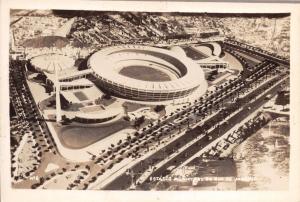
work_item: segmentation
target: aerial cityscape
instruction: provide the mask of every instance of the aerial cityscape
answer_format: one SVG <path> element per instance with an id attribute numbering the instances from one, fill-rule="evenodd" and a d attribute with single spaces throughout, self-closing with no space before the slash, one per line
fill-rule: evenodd
<path id="1" fill-rule="evenodd" d="M 9 88 L 10 92 L 10 126 L 11 182 L 13 188 L 18 189 L 106 190 L 192 190 L 289 190 L 290 132 L 289 116 L 290 112 L 290 13 L 179 13 L 59 10 L 10 10 Z"/>

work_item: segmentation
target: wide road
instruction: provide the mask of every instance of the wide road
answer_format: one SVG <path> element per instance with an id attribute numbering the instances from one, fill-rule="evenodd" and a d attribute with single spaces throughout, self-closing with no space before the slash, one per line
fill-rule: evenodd
<path id="1" fill-rule="evenodd" d="M 244 47 L 242 47 L 242 43 L 235 41 L 239 44 L 231 44 L 233 43 L 229 41 L 225 41 L 224 44 L 226 46 L 230 47 L 232 49 L 238 50 L 245 53 L 249 54 L 253 57 L 255 54 L 258 57 L 262 57 L 278 63 L 285 66 L 289 66 L 290 65 L 290 61 L 279 57 L 280 56 L 273 55 L 268 54 L 270 53 L 265 53 L 258 51 L 252 49 L 255 48 L 250 45 L 246 45 L 248 46 L 248 48 Z"/>
<path id="2" fill-rule="evenodd" d="M 208 135 L 212 137 L 210 141 L 208 138 L 203 138 L 199 140 L 189 147 L 184 151 L 177 156 L 171 161 L 167 163 L 159 169 L 156 170 L 152 175 L 152 177 L 157 177 L 166 175 L 166 169 L 170 166 L 175 166 L 177 167 L 184 161 L 195 154 L 216 139 L 224 134 L 237 124 L 241 122 L 241 120 L 242 120 L 248 117 L 249 115 L 269 101 L 264 97 L 269 94 L 273 95 L 274 96 L 280 88 L 280 84 L 277 84 L 277 85 L 266 91 L 257 99 L 253 102 L 247 103 L 239 113 L 228 119 L 228 123 L 223 124 L 211 131 Z M 146 181 L 142 187 L 143 189 L 147 189 L 148 188 L 147 183 Z M 189 133 L 195 133 L 198 131 L 193 130 L 188 132 Z M 250 110 L 247 108 L 250 107 Z"/>
<path id="3" fill-rule="evenodd" d="M 146 162 L 143 161 L 139 163 L 132 167 L 132 172 L 137 175 L 134 177 L 136 178 L 148 168 L 149 164 L 154 164 L 166 158 L 170 154 L 174 152 L 177 148 L 187 143 L 196 138 L 199 134 L 199 128 L 194 129 L 189 131 L 183 136 L 170 144 L 164 148 L 158 151 L 149 157 Z M 178 166 L 183 160 L 187 159 L 199 151 L 200 148 L 205 146 L 215 139 L 219 133 L 215 130 L 211 132 L 215 135 L 209 142 L 207 138 L 203 138 L 200 143 L 196 141 L 196 143 L 174 159 L 170 162 L 157 171 L 159 175 L 169 166 L 173 164 Z M 268 101 L 263 98 L 257 100 L 253 103 L 250 103 L 251 110 L 246 109 L 248 106 L 239 113 L 230 119 L 230 123 L 223 129 L 220 128 L 220 132 L 221 130 L 223 135 L 227 127 L 228 130 L 242 119 L 246 117 L 255 110 Z M 132 177 L 124 173 L 109 184 L 103 189 L 109 190 L 113 190 L 126 189 L 131 185 L 132 181 Z M 278 86 L 272 88 L 271 92 L 267 91 L 263 94 L 268 94 L 270 93 L 275 94 L 280 86 L 276 85 Z M 209 123 L 211 119 L 215 119 L 213 117 L 207 121 Z M 198 144 L 202 147 L 196 146 Z M 158 175 L 155 173 L 156 177 Z"/>

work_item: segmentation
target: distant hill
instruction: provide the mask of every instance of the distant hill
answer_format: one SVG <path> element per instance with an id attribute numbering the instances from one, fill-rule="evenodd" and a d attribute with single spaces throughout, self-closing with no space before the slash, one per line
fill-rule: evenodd
<path id="1" fill-rule="evenodd" d="M 43 36 L 35 38 L 26 40 L 23 44 L 24 47 L 40 48 L 49 47 L 55 47 L 60 48 L 65 47 L 68 43 L 69 45 L 69 41 L 67 38 L 59 36 Z"/>

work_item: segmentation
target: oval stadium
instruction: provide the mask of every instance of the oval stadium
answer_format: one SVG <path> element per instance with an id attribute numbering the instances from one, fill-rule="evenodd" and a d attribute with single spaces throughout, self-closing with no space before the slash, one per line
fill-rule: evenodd
<path id="1" fill-rule="evenodd" d="M 99 83 L 99 87 L 117 96 L 129 99 L 143 101 L 163 101 L 176 99 L 185 97 L 189 95 L 199 88 L 206 88 L 206 82 L 203 70 L 189 58 L 177 51 L 175 51 L 147 46 L 135 45 L 124 45 L 105 48 L 93 54 L 88 61 L 88 67 L 92 69 L 95 77 L 98 78 Z"/>

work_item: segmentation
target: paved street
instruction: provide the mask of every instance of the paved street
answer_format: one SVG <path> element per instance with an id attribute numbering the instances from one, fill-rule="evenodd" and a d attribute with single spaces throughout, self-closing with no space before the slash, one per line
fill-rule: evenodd
<path id="1" fill-rule="evenodd" d="M 153 176 L 158 176 L 162 175 L 167 168 L 172 165 L 178 166 L 183 161 L 191 156 L 211 142 L 215 139 L 220 135 L 223 134 L 242 119 L 246 117 L 254 111 L 263 105 L 268 101 L 263 96 L 258 99 L 252 103 L 249 103 L 244 106 L 242 111 L 237 114 L 228 120 L 228 124 L 224 124 L 212 131 L 209 135 L 213 137 L 209 141 L 208 138 L 203 138 L 198 141 L 183 152 L 170 162 L 165 165 L 154 173 Z M 185 144 L 187 143 L 199 135 L 198 128 L 186 132 L 188 133 L 181 138 L 175 141 L 163 149 L 158 151 L 147 159 L 148 162 L 154 163 L 160 160 L 165 158 L 169 155 L 168 152 L 172 153 L 174 148 L 178 145 Z M 126 185 L 131 185 L 132 178 L 129 175 L 123 174 L 115 180 L 112 183 L 105 187 L 105 189 L 120 189 L 120 184 L 124 184 L 123 185 L 125 189 Z M 136 178 L 143 172 L 148 169 L 148 163 L 142 162 L 132 168 L 132 172 L 136 173 L 135 178 Z M 263 93 L 265 95 L 270 94 L 275 95 L 280 87 L 280 83 L 270 90 Z M 248 109 L 250 106 L 251 110 Z M 208 123 L 211 119 L 207 121 Z M 247 98 L 244 99 L 247 100 Z M 222 133 L 219 132 L 222 131 Z"/>
<path id="2" fill-rule="evenodd" d="M 130 201 L 132 195 L 147 201 L 183 201 L 190 200 L 203 201 L 203 195 L 212 195 L 211 200 L 217 200 L 218 193 L 226 191 L 232 199 L 239 199 L 239 193 L 247 191 L 270 192 L 270 199 L 286 199 L 293 198 L 289 192 L 294 184 L 293 162 L 295 127 L 294 85 L 295 45 L 294 35 L 300 31 L 295 22 L 300 12 L 295 6 L 287 4 L 269 6 L 253 5 L 242 8 L 238 5 L 210 5 L 213 10 L 202 4 L 185 2 L 177 4 L 160 2 L 161 8 L 153 10 L 154 3 L 134 3 L 128 11 L 122 3 L 86 3 L 80 8 L 76 1 L 70 6 L 57 4 L 42 3 L 34 8 L 23 3 L 15 7 L 10 1 L 4 7 L 4 16 L 8 19 L 4 68 L 5 76 L 3 96 L 9 102 L 4 111 L 9 113 L 8 120 L 4 119 L 4 156 L 10 160 L 2 162 L 6 172 L 3 201 L 32 202 L 38 200 L 64 202 L 64 197 L 71 201 L 87 201 L 87 194 L 95 201 L 109 201 L 113 200 Z M 243 199 L 260 198 L 268 202 L 266 195 L 247 194 Z M 40 191 L 44 196 L 33 194 Z M 175 9 L 176 5 L 183 8 Z"/>

